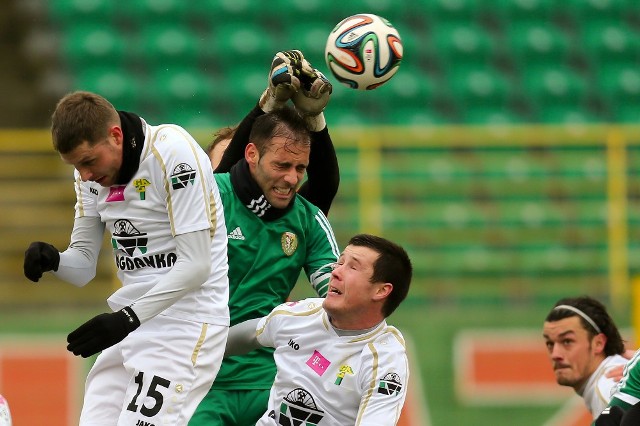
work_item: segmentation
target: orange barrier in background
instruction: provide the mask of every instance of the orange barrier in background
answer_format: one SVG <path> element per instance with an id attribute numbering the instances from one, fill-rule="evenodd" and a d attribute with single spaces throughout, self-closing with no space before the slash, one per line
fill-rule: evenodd
<path id="1" fill-rule="evenodd" d="M 24 337 L 13 339 L 3 339 L 0 343 L 0 392 L 8 401 L 12 416 L 13 424 L 17 426 L 68 426 L 77 423 L 79 408 L 79 397 L 78 392 L 82 385 L 80 374 L 84 362 L 68 352 L 63 344 L 65 340 L 64 336 L 52 340 L 50 336 L 43 338 L 39 336 L 29 336 L 27 341 Z"/>
<path id="2" fill-rule="evenodd" d="M 548 405 L 566 401 L 563 407 L 543 426 L 589 426 L 592 421 L 591 413 L 587 410 L 583 400 L 569 387 L 561 386 L 556 383 L 549 359 L 540 332 L 532 332 L 528 330 L 506 330 L 486 331 L 463 331 L 456 337 L 455 348 L 456 359 L 454 368 L 456 379 L 456 392 L 459 399 L 468 405 L 498 405 L 529 404 Z"/>

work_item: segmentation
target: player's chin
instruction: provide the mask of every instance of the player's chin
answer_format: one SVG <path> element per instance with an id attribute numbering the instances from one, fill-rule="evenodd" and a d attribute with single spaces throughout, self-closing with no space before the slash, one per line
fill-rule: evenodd
<path id="1" fill-rule="evenodd" d="M 557 374 L 557 371 L 556 374 L 556 380 L 559 385 L 572 387 L 576 384 L 576 380 L 565 375 Z"/>

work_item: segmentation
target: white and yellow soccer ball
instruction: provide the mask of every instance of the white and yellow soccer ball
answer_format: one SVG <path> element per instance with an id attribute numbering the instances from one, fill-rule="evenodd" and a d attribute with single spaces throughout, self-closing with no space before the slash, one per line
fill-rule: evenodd
<path id="1" fill-rule="evenodd" d="M 351 88 L 359 90 L 372 90 L 390 80 L 398 71 L 403 55 L 403 47 L 400 36 L 396 28 L 386 19 L 373 14 L 358 14 L 346 18 L 336 25 L 328 37 L 325 49 L 325 59 L 328 67 L 337 80 Z"/>

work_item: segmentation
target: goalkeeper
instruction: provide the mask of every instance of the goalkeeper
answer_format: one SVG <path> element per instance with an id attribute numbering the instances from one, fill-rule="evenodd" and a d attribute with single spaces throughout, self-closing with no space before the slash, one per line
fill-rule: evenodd
<path id="1" fill-rule="evenodd" d="M 306 170 L 311 170 L 311 152 L 319 143 L 332 148 L 323 113 L 331 92 L 331 84 L 307 63 L 299 51 L 286 51 L 275 54 L 268 80 L 268 87 L 262 95 L 259 104 L 243 121 L 216 171 L 215 178 L 220 188 L 228 234 L 228 244 L 230 293 L 229 306 L 232 325 L 267 315 L 277 306 L 285 302 L 303 270 L 317 295 L 326 296 L 332 266 L 338 258 L 339 249 L 329 222 L 321 210 L 296 192 L 302 182 Z M 212 388 L 198 407 L 189 424 L 197 426 L 254 425 L 267 409 L 269 394 L 276 372 L 272 349 L 261 348 L 248 354 L 225 359 Z M 285 104 L 291 99 L 295 110 Z M 327 211 L 335 190 L 326 205 Z"/>

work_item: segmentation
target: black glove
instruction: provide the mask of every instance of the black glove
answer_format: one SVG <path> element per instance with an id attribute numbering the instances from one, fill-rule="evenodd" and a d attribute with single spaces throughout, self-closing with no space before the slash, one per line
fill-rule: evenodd
<path id="1" fill-rule="evenodd" d="M 57 271 L 60 259 L 60 255 L 58 251 L 53 245 L 43 242 L 32 242 L 25 252 L 24 265 L 24 274 L 30 281 L 38 282 L 44 272 L 51 271 Z"/>
<path id="2" fill-rule="evenodd" d="M 134 311 L 130 307 L 126 307 L 116 312 L 100 314 L 85 323 L 69 334 L 67 338 L 68 344 L 67 349 L 75 355 L 80 355 L 85 358 L 95 354 L 123 340 L 128 334 L 136 329 L 140 326 L 140 322 Z"/>
<path id="3" fill-rule="evenodd" d="M 617 406 L 611 406 L 604 409 L 600 415 L 593 424 L 596 426 L 619 426 L 625 412 L 621 407 Z"/>

